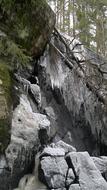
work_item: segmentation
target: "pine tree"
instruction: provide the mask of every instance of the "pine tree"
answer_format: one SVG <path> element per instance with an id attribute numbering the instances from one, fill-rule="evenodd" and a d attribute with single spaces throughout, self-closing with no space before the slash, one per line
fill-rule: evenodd
<path id="1" fill-rule="evenodd" d="M 58 4 L 58 14 L 56 11 L 57 22 L 57 26 L 60 30 L 61 31 L 78 38 L 84 44 L 102 55 L 106 56 L 107 54 L 107 47 L 106 49 L 107 43 L 107 0 L 55 0 L 56 4 Z"/>

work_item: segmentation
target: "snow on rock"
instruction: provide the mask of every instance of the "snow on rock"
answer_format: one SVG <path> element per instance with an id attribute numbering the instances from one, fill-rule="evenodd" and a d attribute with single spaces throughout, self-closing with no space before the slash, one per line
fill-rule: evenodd
<path id="1" fill-rule="evenodd" d="M 46 147 L 43 151 L 41 155 L 41 157 L 48 156 L 54 156 L 55 157 L 56 156 L 61 157 L 65 155 L 65 150 L 62 148 L 56 148 Z"/>
<path id="2" fill-rule="evenodd" d="M 56 142 L 54 146 L 59 148 L 63 148 L 64 149 L 66 153 L 71 152 L 76 152 L 76 148 L 68 144 L 61 140 L 57 142 L 57 144 Z"/>
<path id="3" fill-rule="evenodd" d="M 14 165 L 15 162 L 18 162 L 20 167 L 20 170 L 23 170 L 26 164 L 26 162 L 30 161 L 32 157 L 33 151 L 36 152 L 38 149 L 40 145 L 39 146 L 40 143 L 38 134 L 41 128 L 47 129 L 46 130 L 49 135 L 49 129 L 50 123 L 46 116 L 42 114 L 32 112 L 32 109 L 28 100 L 26 96 L 24 95 L 23 94 L 20 98 L 20 103 L 16 108 L 14 111 L 12 121 L 11 137 L 11 141 L 6 151 L 6 158 L 8 162 L 9 167 L 12 169 Z"/>

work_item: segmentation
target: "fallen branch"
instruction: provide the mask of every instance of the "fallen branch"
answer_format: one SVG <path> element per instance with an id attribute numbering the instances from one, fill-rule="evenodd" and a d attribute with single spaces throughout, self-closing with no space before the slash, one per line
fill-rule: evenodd
<path id="1" fill-rule="evenodd" d="M 63 57 L 66 62 L 64 63 L 71 69 L 73 69 L 73 65 L 72 62 L 69 61 L 63 54 L 54 44 L 50 42 L 50 43 L 57 51 L 60 55 L 62 57 Z"/>
<path id="2" fill-rule="evenodd" d="M 83 73 L 84 73 L 84 70 L 79 62 L 79 59 L 76 58 L 73 53 L 69 46 L 67 44 L 65 39 L 64 41 L 64 39 L 61 35 L 56 28 L 54 29 L 60 39 L 65 46 L 67 51 L 67 54 L 71 54 L 69 55 L 71 56 L 68 55 L 69 58 L 70 56 L 70 61 L 72 58 L 72 64 L 75 65 L 77 64 L 79 66 Z"/>
<path id="3" fill-rule="evenodd" d="M 81 60 L 81 62 L 78 58 L 77 59 L 74 55 L 72 51 L 69 46 L 68 46 L 66 41 L 57 30 L 56 28 L 55 31 L 58 37 L 62 42 L 65 46 L 67 51 L 65 52 L 67 52 L 67 56 L 63 55 L 63 53 L 53 44 L 52 44 L 53 46 L 57 51 L 60 55 L 60 56 L 64 58 L 65 62 L 66 65 L 71 69 L 72 69 L 76 66 L 74 65 L 78 65 L 78 66 L 82 72 L 83 74 L 83 80 L 85 83 L 88 89 L 97 97 L 99 101 L 103 103 L 104 105 L 107 104 L 106 98 L 98 91 L 96 91 L 95 86 L 90 82 L 92 81 L 87 81 L 87 77 L 84 68 L 83 70 L 83 66 L 80 63 L 86 62 L 91 60 L 93 59 L 85 60 Z M 106 75 L 107 73 L 105 70 L 104 73 L 102 70 L 99 70 L 99 66 L 98 68 L 96 64 L 96 66 L 98 71 L 99 71 L 100 75 L 103 72 L 103 74 L 105 73 Z M 82 44 L 77 44 L 80 45 L 84 45 Z M 91 64 L 94 66 L 95 64 Z M 103 77 L 102 74 L 101 76 Z"/>

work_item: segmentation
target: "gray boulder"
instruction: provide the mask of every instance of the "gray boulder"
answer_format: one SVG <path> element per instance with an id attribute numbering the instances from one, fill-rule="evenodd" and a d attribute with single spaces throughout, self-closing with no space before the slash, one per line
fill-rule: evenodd
<path id="1" fill-rule="evenodd" d="M 46 147 L 43 151 L 41 155 L 41 157 L 46 156 L 57 157 L 61 157 L 65 156 L 65 152 L 63 148 L 56 148 Z"/>
<path id="2" fill-rule="evenodd" d="M 92 157 L 93 160 L 96 166 L 101 173 L 101 175 L 102 173 L 107 182 L 107 156 L 102 156 L 100 157 Z"/>
<path id="3" fill-rule="evenodd" d="M 75 148 L 72 146 L 66 143 L 61 140 L 59 141 L 56 143 L 55 142 L 55 147 L 62 148 L 65 150 L 65 153 L 72 152 L 76 152 L 76 148 Z"/>
<path id="4" fill-rule="evenodd" d="M 69 190 L 81 190 L 80 186 L 78 185 L 80 184 L 72 184 L 69 188 Z"/>
<path id="5" fill-rule="evenodd" d="M 107 157 L 106 156 L 103 156 L 99 157 L 92 157 L 93 160 L 96 166 L 101 173 L 105 173 L 106 172 L 107 174 Z"/>
<path id="6" fill-rule="evenodd" d="M 61 188 L 62 190 L 65 186 L 65 180 L 68 168 L 68 166 L 64 158 L 62 157 L 53 157 L 47 156 L 49 157 L 43 157 L 41 160 L 40 165 L 39 176 L 40 180 L 41 180 L 46 183 L 49 188 L 52 189 L 56 189 Z"/>
<path id="7" fill-rule="evenodd" d="M 80 186 L 82 190 L 91 190 L 89 189 L 96 190 L 106 190 L 107 188 L 107 184 L 103 177 L 102 176 L 100 172 L 95 165 L 93 159 L 89 156 L 88 152 L 73 152 L 69 154 L 68 153 L 67 160 L 69 164 L 69 167 L 72 167 L 75 172 L 74 172 L 78 178 Z"/>

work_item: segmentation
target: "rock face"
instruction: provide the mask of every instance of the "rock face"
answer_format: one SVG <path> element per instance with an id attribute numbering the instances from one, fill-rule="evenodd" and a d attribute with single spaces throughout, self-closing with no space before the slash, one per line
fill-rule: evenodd
<path id="1" fill-rule="evenodd" d="M 39 138 L 38 136 L 39 130 L 45 129 L 49 134 L 49 129 L 50 123 L 46 117 L 46 116 L 41 114 L 32 112 L 32 109 L 26 96 L 24 95 L 23 94 L 20 98 L 20 103 L 15 110 L 13 116 L 12 123 L 11 138 L 11 142 L 8 147 L 6 151 L 6 157 L 8 161 L 10 168 L 13 168 L 13 165 L 15 161 L 18 157 L 18 152 L 21 152 L 24 147 L 25 152 L 26 152 L 24 155 L 22 155 L 22 162 L 24 162 L 25 159 L 26 161 L 26 154 L 27 153 L 27 158 L 29 161 L 31 154 L 30 156 L 30 152 L 32 153 L 33 148 L 35 152 L 38 151 L 34 148 L 38 148 L 39 146 Z M 23 167 L 20 163 L 20 168 L 23 169 Z M 12 157 L 13 159 L 13 164 L 12 161 Z M 18 160 L 19 162 L 21 161 L 21 160 Z"/>
<path id="2" fill-rule="evenodd" d="M 37 70 L 42 69 L 39 74 L 40 86 L 35 82 L 35 84 L 28 80 L 19 76 L 18 81 L 23 87 L 20 92 L 20 99 L 19 103 L 13 112 L 10 144 L 8 146 L 5 152 L 5 157 L 2 156 L 0 160 L 0 188 L 3 190 L 12 190 L 18 186 L 17 190 L 41 190 L 39 189 L 46 190 L 48 189 L 53 190 L 81 190 L 107 190 L 107 183 L 103 177 L 106 173 L 106 166 L 107 162 L 105 157 L 98 158 L 90 156 L 88 152 L 83 152 L 88 147 L 91 134 L 95 135 L 99 131 L 100 141 L 101 139 L 100 127 L 102 126 L 102 120 L 99 126 L 100 115 L 95 113 L 95 106 L 100 109 L 102 105 L 100 101 L 92 105 L 90 98 L 86 99 L 90 92 L 87 86 L 84 85 L 83 80 L 80 80 L 80 74 L 79 77 L 73 68 L 72 72 L 68 68 L 66 68 L 62 59 L 57 57 L 60 61 L 60 74 L 63 74 L 61 83 L 62 85 L 58 85 L 61 89 L 56 88 L 52 91 L 54 84 L 53 79 L 51 87 L 51 79 L 48 71 L 47 64 L 49 67 L 49 57 L 44 56 L 45 62 L 42 59 Z M 34 44 L 32 51 L 37 57 L 41 51 L 40 47 L 44 40 L 45 44 L 48 37 L 43 33 L 44 34 L 42 39 L 38 35 L 37 46 Z M 31 102 L 32 97 L 32 104 L 39 105 L 36 109 L 36 112 L 32 111 Z M 91 97 L 93 101 L 95 96 L 91 91 Z M 0 87 L 2 87 L 2 79 L 0 79 Z M 107 119 L 104 118 L 104 126 Z M 89 151 L 92 153 L 91 146 Z M 40 6 L 42 9 L 42 0 Z M 41 62 L 45 65 L 43 68 Z M 90 144 L 93 146 L 93 140 Z M 98 130 L 96 133 L 96 126 Z M 43 16 L 41 11 L 40 15 Z M 5 111 L 4 107 L 2 110 Z M 34 164 L 34 159 L 35 161 L 35 167 Z M 89 141 L 86 141 L 87 138 Z M 57 81 L 55 85 L 57 85 Z"/>
<path id="3" fill-rule="evenodd" d="M 4 151 L 8 143 L 9 139 L 10 124 L 11 120 L 10 117 L 11 119 L 11 104 L 12 106 L 11 95 L 12 83 L 8 67 L 3 63 L 2 64 L 0 60 L 0 153 Z"/>
<path id="4" fill-rule="evenodd" d="M 92 157 L 93 160 L 96 166 L 101 173 L 102 174 L 103 174 L 107 181 L 107 157 L 106 156 L 102 156 L 100 157 Z"/>
<path id="5" fill-rule="evenodd" d="M 39 136 L 40 131 L 44 130 L 48 137 L 49 133 L 50 121 L 45 117 L 47 116 L 38 113 L 34 113 L 27 98 L 27 96 L 23 95 L 20 98 L 20 103 L 16 108 L 14 112 L 12 121 L 11 138 L 10 144 L 8 146 L 6 150 L 6 155 L 7 165 L 10 169 L 12 174 L 12 183 L 11 180 L 11 176 L 8 171 L 7 177 L 10 182 L 7 181 L 8 185 L 8 187 L 1 183 L 1 186 L 3 190 L 6 188 L 8 188 L 6 190 L 11 187 L 11 188 L 15 186 L 17 184 L 18 178 L 18 177 L 22 175 L 25 170 L 30 167 L 31 164 L 34 156 L 35 154 L 38 150 L 40 146 L 40 141 Z M 2 180 L 3 175 L 1 172 L 1 175 L 0 180 Z M 4 171 L 3 171 L 6 177 L 6 172 L 4 167 Z M 10 177 L 9 177 L 8 175 L 10 175 Z"/>
<path id="6" fill-rule="evenodd" d="M 1 7 L 0 26 L 3 25 L 3 27 L 0 27 L 0 38 L 5 44 L 7 50 L 9 45 L 9 52 L 5 54 L 5 50 L 3 48 L 3 58 L 4 59 L 0 58 L 0 154 L 4 152 L 9 142 L 12 113 L 13 109 L 12 104 L 14 100 L 11 101 L 11 90 L 12 85 L 11 83 L 11 79 L 8 68 L 6 64 L 10 64 L 11 61 L 13 67 L 13 59 L 8 61 L 8 53 L 10 58 L 11 57 L 10 53 L 13 41 L 15 46 L 13 47 L 12 56 L 16 58 L 14 50 L 18 51 L 18 55 L 19 59 L 23 57 L 20 50 L 24 51 L 27 56 L 32 55 L 38 57 L 43 51 L 52 31 L 54 27 L 55 21 L 55 16 L 52 10 L 44 0 L 39 1 L 37 0 L 28 2 L 24 1 L 15 1 L 11 1 L 6 4 L 5 2 L 1 3 Z M 30 160 L 30 156 L 32 157 L 31 153 L 29 153 L 29 149 L 33 149 L 39 143 L 37 136 L 40 136 L 40 134 L 37 135 L 37 129 L 39 132 L 39 127 L 47 133 L 45 130 L 46 125 L 49 126 L 49 122 L 47 123 L 46 117 L 40 114 L 34 116 L 33 111 L 31 114 L 31 110 L 30 106 L 27 106 L 27 102 L 22 101 L 23 98 L 21 98 L 21 103 L 19 107 L 15 110 L 12 122 L 11 142 L 7 149 L 6 154 L 8 163 L 14 174 L 13 168 L 14 164 L 17 169 L 15 170 L 24 170 L 24 165 Z M 40 104 L 41 99 L 40 94 L 40 87 L 36 84 L 31 84 L 31 91 L 37 104 Z M 32 68 L 34 66 L 26 66 L 26 71 L 28 69 L 32 74 Z M 3 176 L 6 180 L 11 172 L 6 170 L 7 174 L 4 172 L 6 177 Z M 9 184 L 7 179 L 7 183 L 2 186 L 1 184 L 1 188 L 10 188 L 7 184 Z M 26 79 L 24 79 L 23 84 L 26 89 L 30 83 L 26 84 Z M 15 68 L 17 71 L 17 61 L 15 61 Z M 21 70 L 27 77 L 29 74 L 24 73 L 25 70 Z M 6 57 L 6 63 L 2 62 Z M 18 158 L 18 155 L 22 155 L 22 158 Z M 10 43 L 7 43 L 9 37 Z M 1 176 L 0 183 L 3 179 Z M 19 50 L 16 48 L 20 46 Z M 14 127 L 17 126 L 17 129 Z M 8 32 L 8 36 L 6 35 Z M 27 161 L 25 161 L 27 157 Z"/>
<path id="7" fill-rule="evenodd" d="M 4 25 L 4 31 L 7 31 L 8 29 L 8 35 L 11 39 L 16 41 L 19 44 L 17 45 L 21 45 L 23 49 L 26 49 L 28 54 L 32 54 L 38 57 L 42 52 L 43 51 L 45 46 L 54 27 L 55 23 L 55 16 L 53 12 L 45 0 L 40 0 L 42 1 L 36 0 L 34 1 L 32 0 L 28 3 L 26 3 L 26 0 L 22 1 L 19 1 L 19 2 L 15 0 L 14 2 L 10 2 L 9 5 L 5 6 L 5 3 L 1 4 L 1 14 L 3 11 L 5 8 L 5 13 L 6 17 L 3 17 L 2 13 L 0 18 L 0 23 Z M 11 35 L 11 34 L 12 31 L 15 37 L 16 36 L 18 37 L 16 38 Z M 5 23 L 7 26 L 7 28 L 5 28 Z M 23 11 L 24 9 L 24 13 Z M 13 19 L 14 17 L 14 21 Z"/>
<path id="8" fill-rule="evenodd" d="M 96 151 L 93 152 L 94 155 L 101 155 L 105 154 L 106 151 L 102 148 L 101 144 L 103 144 L 107 145 L 107 137 L 106 139 L 107 131 L 107 111 L 106 107 L 107 95 L 107 82 L 105 78 L 102 79 L 102 77 L 99 73 L 98 68 L 99 67 L 103 70 L 101 65 L 105 60 L 102 59 L 97 57 L 97 55 L 86 48 L 77 45 L 75 49 L 74 47 L 74 52 L 77 51 L 82 51 L 82 54 L 74 53 L 75 57 L 76 58 L 80 60 L 91 60 L 89 59 L 93 60 L 87 63 L 86 64 L 85 73 L 86 77 L 82 76 L 84 75 L 81 70 L 76 64 L 73 69 L 71 73 L 69 68 L 65 68 L 64 72 L 66 76 L 62 87 L 63 89 L 63 96 L 65 103 L 65 104 L 69 110 L 73 119 L 73 126 L 79 128 L 83 128 L 84 132 L 86 128 L 86 134 L 88 130 L 90 137 L 91 133 L 94 138 L 96 142 Z M 72 45 L 71 46 L 71 50 L 78 42 L 74 41 Z M 76 68 L 78 68 L 76 73 Z M 98 89 L 96 94 L 96 89 Z M 99 148 L 101 150 L 98 150 L 98 146 Z M 103 80 L 103 82 L 100 81 Z"/>
<path id="9" fill-rule="evenodd" d="M 41 96 L 40 87 L 36 84 L 30 84 L 30 90 L 33 96 L 33 97 L 38 105 L 40 106 L 41 102 Z"/>
<path id="10" fill-rule="evenodd" d="M 72 72 L 66 65 L 60 56 L 56 54 L 54 48 L 52 49 L 53 53 L 49 50 L 47 54 L 44 59 L 41 59 L 40 63 L 44 68 L 43 72 L 47 75 L 46 83 L 51 86 L 51 82 L 54 87 L 54 91 L 59 103 L 65 105 L 69 111 L 70 115 L 72 119 L 72 126 L 79 131 L 79 136 L 81 136 L 81 140 L 83 140 L 87 147 L 87 136 L 91 138 L 93 142 L 95 151 L 90 150 L 90 154 L 97 155 L 103 155 L 106 151 L 102 148 L 106 148 L 101 144 L 107 145 L 107 124 L 106 126 L 107 120 L 107 111 L 106 107 L 107 93 L 106 88 L 107 90 L 107 82 L 105 78 L 101 83 L 101 77 L 98 71 L 98 65 L 101 65 L 103 61 L 94 54 L 87 49 L 82 46 L 75 45 L 79 43 L 74 40 L 71 46 L 71 50 L 75 46 L 74 51 L 80 51 L 83 53 L 74 53 L 75 57 L 72 58 L 71 61 L 75 62 Z M 74 60 L 84 60 L 84 56 L 86 60 L 92 57 L 92 62 L 87 64 L 86 65 L 86 77 L 84 77 L 82 72 Z M 52 59 L 52 55 L 56 56 L 57 62 L 60 65 L 56 68 L 52 68 L 52 63 L 49 61 Z M 52 43 L 61 51 L 61 42 L 52 39 Z M 52 79 L 53 71 L 55 76 Z M 62 46 L 66 48 L 62 42 Z M 58 75 L 61 75 L 60 80 Z M 60 74 L 56 71 L 59 70 Z M 97 93 L 95 89 L 98 89 Z M 95 61 L 93 58 L 95 56 Z M 82 133 L 81 135 L 81 131 L 83 131 Z M 61 88 L 61 93 L 60 91 Z"/>

